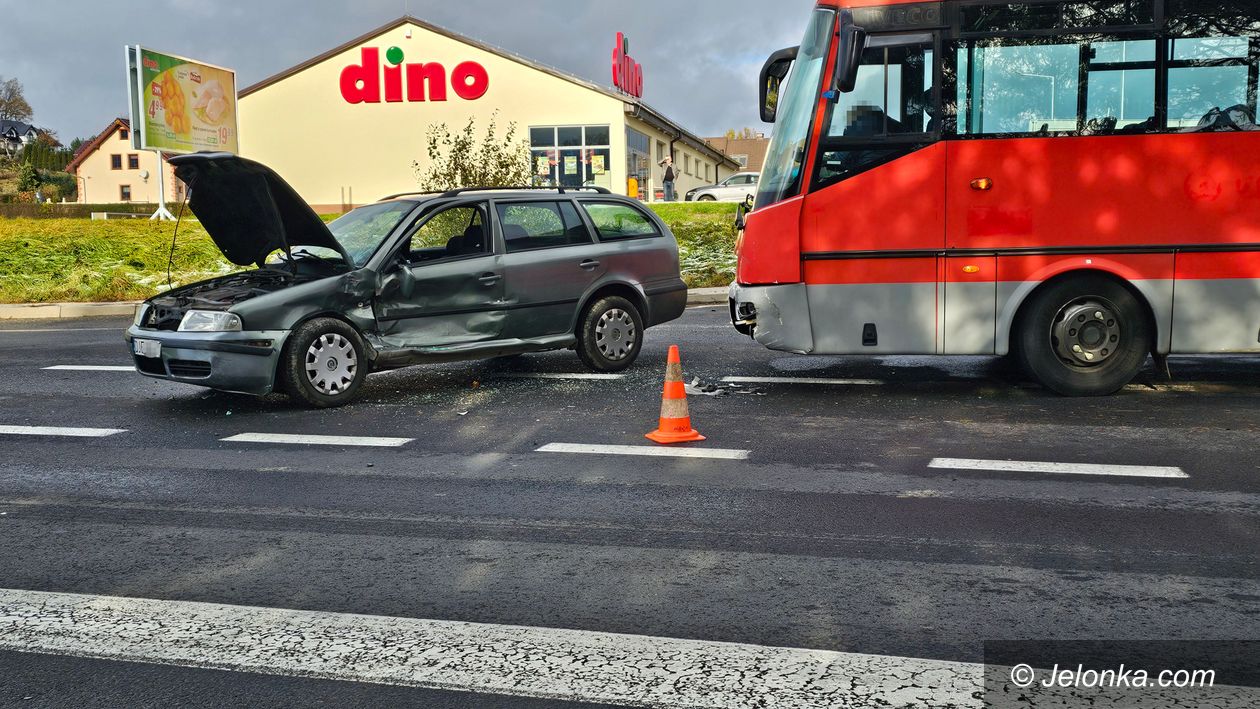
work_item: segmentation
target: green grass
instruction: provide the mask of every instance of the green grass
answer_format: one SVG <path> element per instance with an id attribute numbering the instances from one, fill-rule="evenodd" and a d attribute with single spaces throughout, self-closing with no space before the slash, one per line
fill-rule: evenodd
<path id="1" fill-rule="evenodd" d="M 0 303 L 55 302 L 99 302 L 145 299 L 165 288 L 167 263 L 174 223 L 136 219 L 115 220 L 0 218 Z M 690 287 L 725 286 L 734 276 L 734 205 L 717 203 L 696 204 L 679 203 L 652 206 L 679 239 L 682 274 Z M 172 282 L 177 285 L 237 270 L 219 252 L 198 222 L 185 220 L 180 226 L 172 270 Z"/>

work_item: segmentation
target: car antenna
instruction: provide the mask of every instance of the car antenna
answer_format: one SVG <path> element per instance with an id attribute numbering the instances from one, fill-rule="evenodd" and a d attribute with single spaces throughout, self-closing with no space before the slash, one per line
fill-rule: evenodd
<path id="1" fill-rule="evenodd" d="M 173 289 L 172 280 L 172 269 L 177 237 L 179 228 L 191 188 L 191 185 L 187 185 L 177 213 L 176 221 L 168 257 L 167 276 L 168 292 Z"/>

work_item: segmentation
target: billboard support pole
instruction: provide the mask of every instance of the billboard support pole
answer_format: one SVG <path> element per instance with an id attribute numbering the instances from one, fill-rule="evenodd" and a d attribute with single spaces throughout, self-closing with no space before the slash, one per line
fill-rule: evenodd
<path id="1" fill-rule="evenodd" d="M 165 195 L 164 162 L 162 150 L 154 151 L 157 157 L 158 203 L 158 209 L 150 218 L 151 221 L 155 220 L 164 221 L 174 221 L 175 217 L 168 209 L 166 204 Z"/>

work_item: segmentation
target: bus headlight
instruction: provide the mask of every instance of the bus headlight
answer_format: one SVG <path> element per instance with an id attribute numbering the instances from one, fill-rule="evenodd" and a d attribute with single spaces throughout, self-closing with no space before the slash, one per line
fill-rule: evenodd
<path id="1" fill-rule="evenodd" d="M 179 326 L 178 330 L 182 332 L 219 332 L 242 331 L 242 324 L 239 316 L 229 312 L 219 311 L 189 310 L 184 316 Z"/>

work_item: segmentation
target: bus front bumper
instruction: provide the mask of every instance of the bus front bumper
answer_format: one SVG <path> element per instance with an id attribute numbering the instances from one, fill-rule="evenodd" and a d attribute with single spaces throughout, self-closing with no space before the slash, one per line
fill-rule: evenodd
<path id="1" fill-rule="evenodd" d="M 732 325 L 741 333 L 750 335 L 758 342 L 770 349 L 803 354 L 812 353 L 814 346 L 807 291 L 805 284 L 769 285 L 743 285 L 733 282 L 728 291 L 728 300 Z"/>

